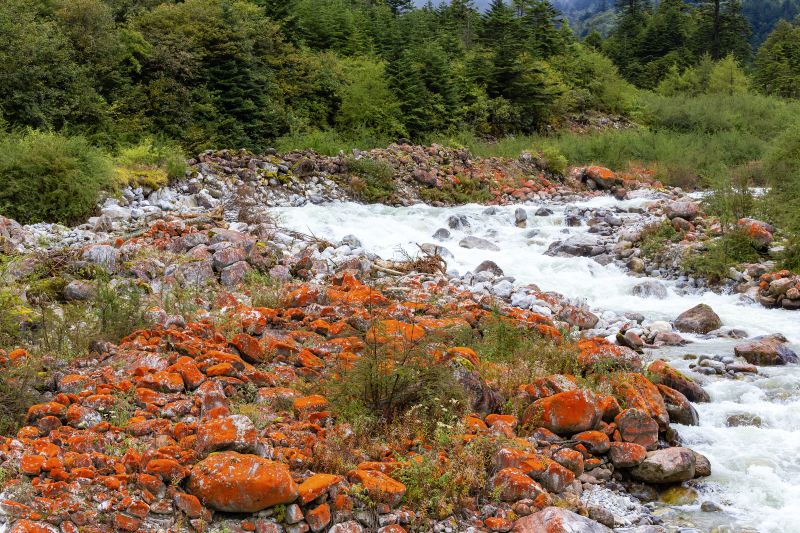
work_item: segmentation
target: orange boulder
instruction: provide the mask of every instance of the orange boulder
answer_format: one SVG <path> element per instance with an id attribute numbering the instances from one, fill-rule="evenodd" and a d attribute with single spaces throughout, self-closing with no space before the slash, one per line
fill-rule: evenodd
<path id="1" fill-rule="evenodd" d="M 248 455 L 228 451 L 212 455 L 195 465 L 187 484 L 187 489 L 207 506 L 218 511 L 245 513 L 254 513 L 275 505 L 292 503 L 298 496 L 298 489 L 294 482 L 286 465 L 268 460 L 254 455 Z"/>

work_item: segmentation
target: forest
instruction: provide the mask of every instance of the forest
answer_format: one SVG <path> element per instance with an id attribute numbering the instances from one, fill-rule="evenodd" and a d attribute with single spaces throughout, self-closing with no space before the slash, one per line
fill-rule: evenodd
<path id="1" fill-rule="evenodd" d="M 665 182 L 697 186 L 736 174 L 747 180 L 764 182 L 761 162 L 775 149 L 791 150 L 800 141 L 791 127 L 800 85 L 800 26 L 794 21 L 779 20 L 758 50 L 751 45 L 752 28 L 743 3 L 737 1 L 623 0 L 614 3 L 613 31 L 577 37 L 565 16 L 549 0 L 494 0 L 483 10 L 470 0 L 459 0 L 416 7 L 411 0 L 189 0 L 181 2 L 154 0 L 7 0 L 0 5 L 0 127 L 4 133 L 0 170 L 5 176 L 35 174 L 41 154 L 97 151 L 97 161 L 82 164 L 96 169 L 135 158 L 163 163 L 176 153 L 192 154 L 208 148 L 290 149 L 311 148 L 331 154 L 347 148 L 384 146 L 397 140 L 467 144 L 476 152 L 497 153 L 547 147 L 561 152 L 571 164 L 596 161 L 621 167 L 633 161 L 653 166 Z M 7 212 L 27 185 L 9 178 L 0 189 L 0 207 Z M 636 127 L 580 135 L 580 130 L 607 119 Z M 69 220 L 69 214 L 21 217 L 25 219 Z"/>

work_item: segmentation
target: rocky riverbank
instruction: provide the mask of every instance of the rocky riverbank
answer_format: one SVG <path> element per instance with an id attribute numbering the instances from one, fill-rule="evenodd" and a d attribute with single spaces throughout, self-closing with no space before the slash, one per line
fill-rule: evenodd
<path id="1" fill-rule="evenodd" d="M 282 158 L 223 152 L 199 156 L 187 181 L 160 191 L 130 189 L 104 202 L 99 216 L 76 228 L 0 222 L 5 253 L 2 271 L 5 334 L 19 332 L 16 349 L 0 352 L 8 386 L 36 398 L 17 432 L 0 440 L 1 514 L 11 532 L 152 531 L 482 531 L 584 531 L 665 532 L 653 507 L 634 498 L 710 475 L 708 459 L 684 446 L 673 424 L 698 424 L 694 403 L 711 399 L 699 384 L 659 359 L 650 364 L 640 352 L 688 342 L 681 334 L 731 338 L 745 333 L 726 327 L 710 307 L 693 308 L 670 322 L 588 306 L 579 299 L 517 281 L 492 260 L 461 274 L 448 266 L 448 246 L 489 253 L 497 247 L 471 216 L 455 214 L 410 256 L 381 258 L 354 234 L 338 239 L 281 227 L 267 207 L 354 199 L 348 160 L 296 154 Z M 395 168 L 394 203 L 414 203 L 426 189 L 452 190 L 452 179 L 469 171 L 498 206 L 530 199 L 545 205 L 535 210 L 486 207 L 482 215 L 536 235 L 535 218 L 548 216 L 547 207 L 604 195 L 657 200 L 648 208 L 566 207 L 564 226 L 590 226 L 590 231 L 553 244 L 548 254 L 592 257 L 598 263 L 654 274 L 635 266 L 637 239 L 619 239 L 667 216 L 685 198 L 680 191 L 634 190 L 642 184 L 598 168 L 579 169 L 555 183 L 534 159 L 472 161 L 459 151 L 399 146 L 369 154 Z M 732 356 L 697 358 L 697 372 L 739 380 L 759 372 L 755 365 L 795 363 L 795 353 L 778 336 L 741 342 Z M 645 279 L 635 290 L 656 298 L 667 288 Z M 113 342 L 89 338 L 114 326 L 127 327 Z M 89 354 L 73 357 L 82 340 Z"/>

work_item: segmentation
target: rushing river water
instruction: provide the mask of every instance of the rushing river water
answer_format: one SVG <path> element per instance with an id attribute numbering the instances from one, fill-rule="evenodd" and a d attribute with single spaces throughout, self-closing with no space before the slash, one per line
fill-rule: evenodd
<path id="1" fill-rule="evenodd" d="M 475 205 L 452 208 L 435 208 L 423 205 L 401 208 L 345 203 L 276 209 L 284 226 L 336 241 L 349 234 L 359 237 L 365 248 L 387 259 L 396 256 L 401 248 L 414 253 L 417 244 L 433 242 L 432 235 L 452 214 L 467 215 L 471 224 L 471 234 L 489 239 L 501 249 L 497 252 L 460 248 L 457 243 L 466 233 L 452 229 L 451 239 L 441 243 L 455 256 L 448 259 L 448 268 L 464 273 L 475 268 L 482 260 L 491 259 L 520 283 L 534 283 L 544 290 L 554 290 L 572 298 L 581 297 L 595 310 L 637 311 L 650 320 L 674 320 L 681 312 L 702 302 L 711 305 L 726 326 L 743 329 L 751 336 L 782 332 L 797 350 L 800 343 L 800 313 L 742 304 L 737 295 L 720 295 L 710 292 L 700 295 L 677 295 L 674 284 L 666 282 L 670 295 L 664 300 L 633 297 L 631 288 L 641 280 L 612 265 L 603 266 L 588 258 L 544 256 L 549 244 L 573 234 L 588 231 L 588 227 L 568 228 L 563 225 L 564 207 L 547 205 L 555 214 L 544 217 L 531 216 L 538 206 L 525 206 L 529 213 L 527 229 L 514 226 L 514 206 L 500 207 L 498 214 L 484 215 L 485 207 Z M 691 337 L 694 342 L 686 347 L 655 350 L 651 355 L 670 359 L 675 366 L 702 382 L 713 402 L 695 405 L 700 415 L 699 427 L 677 426 L 686 444 L 711 459 L 713 475 L 701 485 L 701 498 L 695 504 L 669 510 L 665 516 L 667 523 L 679 524 L 685 520 L 706 532 L 721 526 L 720 532 L 757 531 L 764 533 L 800 533 L 800 366 L 761 368 L 759 376 L 751 381 L 710 378 L 692 373 L 682 355 L 733 355 L 734 341 Z M 644 197 L 620 202 L 607 196 L 576 205 L 595 207 L 640 207 L 651 201 Z M 744 413 L 761 417 L 761 426 L 727 427 L 728 416 Z M 699 502 L 710 499 L 725 510 L 721 513 L 701 513 Z"/>

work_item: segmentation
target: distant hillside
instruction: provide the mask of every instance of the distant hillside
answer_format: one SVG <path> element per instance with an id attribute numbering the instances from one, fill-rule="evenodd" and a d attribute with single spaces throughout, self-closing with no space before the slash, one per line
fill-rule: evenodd
<path id="1" fill-rule="evenodd" d="M 611 29 L 614 19 L 614 0 L 553 0 L 553 4 L 567 16 L 576 34 L 583 36 L 595 29 L 604 35 Z M 743 0 L 743 9 L 753 28 L 751 43 L 757 47 L 764 41 L 780 19 L 793 20 L 800 14 L 800 0 Z M 489 5 L 491 0 L 474 0 L 475 7 L 483 12 Z M 427 0 L 415 0 L 416 5 L 423 6 Z M 450 1 L 434 0 L 434 6 Z M 690 0 L 689 3 L 698 3 Z"/>

